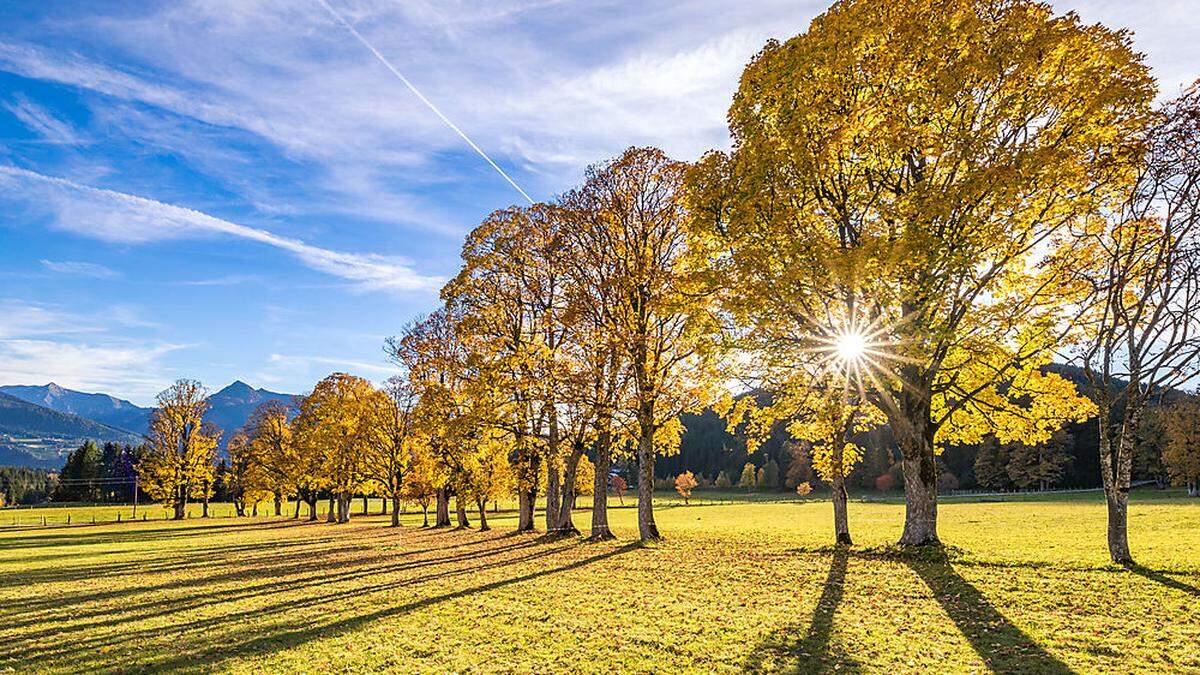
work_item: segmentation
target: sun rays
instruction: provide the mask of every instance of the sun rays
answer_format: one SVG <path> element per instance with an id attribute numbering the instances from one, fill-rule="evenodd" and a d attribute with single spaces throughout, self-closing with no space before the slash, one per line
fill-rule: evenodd
<path id="1" fill-rule="evenodd" d="M 884 397 L 890 397 L 889 388 L 903 379 L 896 367 L 904 363 L 920 363 L 917 359 L 905 354 L 902 348 L 906 342 L 900 335 L 899 329 L 903 321 L 889 321 L 882 312 L 868 318 L 859 308 L 863 305 L 852 299 L 843 304 L 831 303 L 825 307 L 825 316 L 820 319 L 810 318 L 811 331 L 801 337 L 801 352 L 815 357 L 807 368 L 816 381 L 826 381 L 841 388 L 846 399 L 855 394 L 860 401 L 868 400 L 868 391 L 873 391 Z"/>

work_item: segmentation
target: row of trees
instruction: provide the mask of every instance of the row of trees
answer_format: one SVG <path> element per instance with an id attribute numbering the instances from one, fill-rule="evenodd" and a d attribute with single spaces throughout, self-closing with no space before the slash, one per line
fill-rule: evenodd
<path id="1" fill-rule="evenodd" d="M 487 505 L 516 491 L 516 480 L 507 454 L 511 449 L 496 434 L 460 438 L 449 434 L 468 431 L 463 420 L 440 413 L 453 403 L 437 397 L 437 390 L 419 396 L 412 380 L 395 376 L 378 389 L 365 379 L 334 372 L 298 401 L 298 411 L 283 402 L 269 401 L 256 410 L 244 428 L 235 431 L 227 442 L 228 460 L 217 463 L 216 450 L 221 431 L 201 421 L 207 408 L 207 391 L 196 381 L 181 380 L 160 395 L 152 420 L 151 444 L 138 465 L 142 487 L 173 509 L 175 518 L 183 518 L 188 500 L 203 500 L 207 514 L 208 499 L 218 494 L 232 501 L 239 516 L 269 500 L 274 502 L 275 515 L 281 515 L 284 500 L 295 497 L 295 518 L 305 504 L 310 520 L 316 520 L 319 500 L 328 499 L 328 520 L 346 523 L 351 517 L 350 501 L 355 495 L 384 497 L 391 504 L 392 524 L 398 526 L 402 500 L 415 503 L 426 511 L 435 504 L 437 525 L 450 525 L 449 502 L 454 496 L 459 525 L 468 525 L 467 503 L 477 507 L 482 529 L 486 529 Z M 570 494 L 591 494 L 595 477 L 591 462 L 584 456 L 576 464 Z"/>
<path id="2" fill-rule="evenodd" d="M 0 506 L 5 506 L 17 504 L 30 504 L 45 501 L 49 496 L 54 487 L 53 478 L 49 471 L 43 469 L 3 466 L 0 470 Z"/>
<path id="3" fill-rule="evenodd" d="M 815 470 L 833 486 L 836 537 L 849 543 L 844 476 L 862 453 L 854 438 L 885 424 L 899 448 L 907 506 L 901 544 L 937 544 L 938 453 L 947 445 L 979 443 L 989 436 L 1004 444 L 1042 447 L 1065 424 L 1097 419 L 1112 559 L 1129 562 L 1126 516 L 1134 443 L 1147 403 L 1195 375 L 1200 347 L 1200 276 L 1196 226 L 1200 171 L 1200 96 L 1194 91 L 1154 108 L 1155 82 L 1126 35 L 1031 2 L 947 0 L 939 2 L 849 0 L 837 3 L 798 38 L 767 45 L 746 68 L 729 114 L 733 148 L 685 167 L 653 149 L 637 148 L 588 171 L 584 185 L 551 203 L 496 212 L 467 238 L 463 271 L 443 291 L 444 306 L 391 344 L 422 396 L 444 400 L 445 438 L 506 443 L 521 495 L 520 529 L 530 529 L 543 464 L 549 529 L 571 528 L 561 487 L 576 458 L 591 446 L 602 474 L 615 450 L 627 447 L 638 463 L 639 530 L 643 539 L 658 538 L 651 501 L 654 458 L 677 447 L 680 413 L 713 401 L 724 377 L 737 377 L 773 396 L 766 406 L 747 396 L 719 406 L 731 423 L 754 435 L 784 421 L 793 437 L 811 443 Z M 1090 383 L 1090 398 L 1046 365 L 1065 354 L 1078 359 Z M 606 535 L 602 504 L 596 504 L 594 534 Z"/>
<path id="4" fill-rule="evenodd" d="M 323 380 L 300 408 L 286 462 L 246 462 L 244 471 L 274 471 L 312 506 L 318 489 L 332 494 L 345 518 L 347 496 L 372 479 L 392 496 L 428 480 L 443 525 L 454 495 L 461 525 L 470 499 L 481 508 L 511 482 L 519 496 L 519 530 L 534 528 L 534 504 L 544 494 L 547 530 L 571 533 L 579 463 L 589 454 L 595 466 L 591 536 L 609 538 L 604 485 L 614 456 L 637 461 L 638 528 L 642 540 L 658 539 L 652 498 L 655 458 L 678 449 L 681 413 L 715 403 L 730 425 L 757 439 L 779 424 L 810 447 L 813 469 L 832 487 L 836 539 L 849 543 L 845 477 L 864 452 L 855 439 L 885 425 L 899 450 L 906 506 L 902 545 L 937 544 L 938 456 L 944 447 L 983 442 L 1043 448 L 1065 424 L 1095 420 L 1109 518 L 1108 543 L 1113 561 L 1131 562 L 1126 527 L 1134 450 L 1148 404 L 1196 375 L 1200 350 L 1200 96 L 1195 89 L 1155 108 L 1156 84 L 1126 35 L 1026 0 L 843 0 L 786 43 L 770 42 L 745 68 L 728 117 L 734 147 L 685 166 L 653 148 L 636 148 L 588 170 L 583 184 L 549 203 L 496 211 L 466 238 L 462 270 L 442 291 L 443 305 L 388 342 L 388 352 L 405 373 L 379 393 L 350 375 Z M 191 490 L 178 477 L 195 474 L 186 447 L 203 454 L 214 444 L 194 410 L 173 412 L 178 392 L 164 399 L 154 423 L 156 482 L 173 486 L 176 504 Z M 1064 355 L 1077 359 L 1089 382 L 1087 397 L 1047 365 Z M 769 401 L 727 395 L 732 379 L 771 394 Z M 255 426 L 240 445 L 268 458 L 273 451 Z"/>

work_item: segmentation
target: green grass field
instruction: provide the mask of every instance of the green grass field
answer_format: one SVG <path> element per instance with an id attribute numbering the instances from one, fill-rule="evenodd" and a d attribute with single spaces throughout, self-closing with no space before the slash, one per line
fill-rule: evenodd
<path id="1" fill-rule="evenodd" d="M 0 512 L 0 671 L 29 672 L 158 670 L 267 672 L 404 671 L 792 671 L 855 670 L 869 672 L 1200 672 L 1200 500 L 1138 491 L 1130 513 L 1131 542 L 1142 566 L 1127 570 L 1106 564 L 1103 505 L 1096 494 L 1005 501 L 951 500 L 940 509 L 946 555 L 901 553 L 887 546 L 900 535 L 902 506 L 894 501 L 851 503 L 851 526 L 858 545 L 848 550 L 832 548 L 829 503 L 710 495 L 690 507 L 665 498 L 657 516 L 666 541 L 653 547 L 637 547 L 631 499 L 611 513 L 620 541 L 600 544 L 512 534 L 513 514 L 496 514 L 491 532 L 420 529 L 420 515 L 408 514 L 401 529 L 388 528 L 384 516 L 358 517 L 348 525 L 309 524 L 271 517 L 141 522 L 63 527 L 5 527 L 10 511 Z M 44 512 L 21 510 L 24 519 Z"/>

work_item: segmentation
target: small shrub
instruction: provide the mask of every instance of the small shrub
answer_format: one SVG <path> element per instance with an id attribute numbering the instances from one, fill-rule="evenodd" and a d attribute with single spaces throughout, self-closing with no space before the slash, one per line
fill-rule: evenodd
<path id="1" fill-rule="evenodd" d="M 697 485 L 696 479 L 691 471 L 685 471 L 677 476 L 674 481 L 675 490 L 683 497 L 686 505 L 688 504 L 692 491 Z"/>
<path id="2" fill-rule="evenodd" d="M 737 487 L 749 490 L 754 488 L 756 484 L 756 477 L 755 466 L 751 463 L 746 463 L 741 474 Z"/>

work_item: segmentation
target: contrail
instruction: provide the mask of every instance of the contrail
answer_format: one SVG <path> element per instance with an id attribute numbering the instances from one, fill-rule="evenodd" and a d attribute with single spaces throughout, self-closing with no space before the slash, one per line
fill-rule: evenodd
<path id="1" fill-rule="evenodd" d="M 450 128 L 455 132 L 500 175 L 532 205 L 535 201 L 493 160 L 437 107 L 428 99 L 369 42 L 363 36 L 355 27 L 344 18 L 325 0 L 317 0 L 333 17 L 355 36 L 360 43 L 364 46 L 422 102 Z"/>

